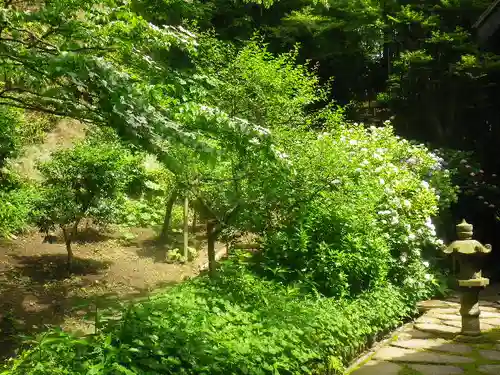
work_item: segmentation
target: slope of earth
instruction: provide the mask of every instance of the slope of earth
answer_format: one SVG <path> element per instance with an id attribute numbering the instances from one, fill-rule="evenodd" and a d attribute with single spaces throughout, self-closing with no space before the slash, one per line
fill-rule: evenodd
<path id="1" fill-rule="evenodd" d="M 50 244 L 43 242 L 43 237 L 36 233 L 29 234 L 12 241 L 0 243 L 0 357 L 12 354 L 13 349 L 19 346 L 19 335 L 30 335 L 46 330 L 48 326 L 59 326 L 66 330 L 83 333 L 93 332 L 96 310 L 117 308 L 123 303 L 150 294 L 153 290 L 177 283 L 188 277 L 196 276 L 206 266 L 207 258 L 205 242 L 201 242 L 199 256 L 193 261 L 186 264 L 170 264 L 165 261 L 166 250 L 156 245 L 154 240 L 155 234 L 152 229 L 135 229 L 136 240 L 124 243 L 116 233 L 100 234 L 90 229 L 83 232 L 80 239 L 74 246 L 75 259 L 72 273 L 69 277 L 66 268 L 66 252 L 63 243 Z M 226 248 L 221 244 L 217 244 L 216 249 L 218 257 L 226 253 Z"/>
<path id="2" fill-rule="evenodd" d="M 22 156 L 10 162 L 13 169 L 23 176 L 32 179 L 40 179 L 40 174 L 36 168 L 37 163 L 48 160 L 52 152 L 63 149 L 70 148 L 75 142 L 84 138 L 86 126 L 78 121 L 70 119 L 61 119 L 57 123 L 52 131 L 47 134 L 42 144 L 36 144 L 30 145 L 24 148 Z"/>

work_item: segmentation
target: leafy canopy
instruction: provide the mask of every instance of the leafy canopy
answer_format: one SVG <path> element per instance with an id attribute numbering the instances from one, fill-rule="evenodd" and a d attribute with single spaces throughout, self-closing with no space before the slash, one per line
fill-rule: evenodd
<path id="1" fill-rule="evenodd" d="M 96 142 L 91 140 L 80 143 L 73 148 L 55 152 L 50 160 L 40 165 L 39 168 L 44 178 L 41 190 L 41 195 L 36 208 L 37 213 L 36 221 L 41 230 L 53 229 L 57 226 L 64 228 L 70 225 L 77 225 L 85 218 L 92 218 L 96 220 L 110 220 L 118 203 L 117 199 L 121 193 L 129 191 L 134 184 L 144 172 L 142 168 L 142 157 L 133 155 L 125 148 L 115 143 Z M 137 189 L 137 185 L 132 188 Z"/>
<path id="2" fill-rule="evenodd" d="M 181 94 L 194 81 L 186 79 L 190 75 L 202 81 L 194 72 L 189 56 L 195 53 L 197 43 L 193 34 L 181 27 L 156 27 L 132 12 L 129 5 L 110 2 L 56 0 L 39 9 L 24 11 L 10 7 L 2 8 L 0 15 L 1 45 L 5 78 L 0 83 L 0 104 L 57 114 L 114 128 L 121 137 L 157 156 L 173 171 L 182 163 L 170 157 L 168 150 L 172 144 L 183 144 L 207 158 L 216 152 L 206 138 L 219 137 L 231 144 L 245 144 L 244 140 L 261 136 L 252 125 L 231 118 L 223 112 L 203 105 Z"/>

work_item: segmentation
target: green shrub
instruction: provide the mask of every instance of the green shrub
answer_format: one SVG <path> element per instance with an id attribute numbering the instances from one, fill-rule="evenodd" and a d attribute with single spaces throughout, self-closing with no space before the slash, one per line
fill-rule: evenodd
<path id="1" fill-rule="evenodd" d="M 29 145 L 42 143 L 45 139 L 46 135 L 53 130 L 54 130 L 57 124 L 58 117 L 51 115 L 46 114 L 42 114 L 38 112 L 28 112 L 25 113 L 23 125 L 20 128 L 20 138 L 23 145 Z"/>
<path id="2" fill-rule="evenodd" d="M 272 275 L 286 282 L 303 280 L 327 295 L 340 297 L 352 296 L 389 281 L 407 288 L 408 294 L 424 298 L 436 282 L 425 259 L 432 261 L 432 254 L 442 242 L 437 236 L 432 217 L 438 214 L 440 208 L 447 207 L 455 198 L 455 191 L 451 184 L 449 172 L 443 168 L 441 159 L 421 145 L 415 145 L 394 135 L 391 126 L 367 129 L 360 125 L 344 125 L 317 136 L 307 133 L 282 134 L 284 154 L 292 172 L 283 178 L 277 179 L 272 188 L 279 199 L 273 210 L 277 221 L 263 231 L 264 250 L 259 258 L 259 264 L 264 266 L 268 275 Z"/>
<path id="3" fill-rule="evenodd" d="M 216 60 L 221 59 L 227 65 L 222 68 L 210 60 L 210 65 L 214 65 L 211 74 L 218 78 L 211 93 L 215 98 L 215 104 L 232 116 L 241 117 L 255 124 L 272 128 L 283 126 L 288 127 L 303 126 L 307 120 L 306 108 L 327 98 L 327 88 L 320 85 L 319 78 L 304 65 L 297 64 L 298 54 L 298 49 L 279 55 L 274 55 L 268 51 L 267 46 L 255 38 L 237 53 L 227 57 L 229 48 L 224 48 L 224 43 L 207 38 L 204 42 L 214 47 L 209 53 Z"/>
<path id="4" fill-rule="evenodd" d="M 7 191 L 0 191 L 0 237 L 6 237 L 26 230 L 32 222 L 32 211 L 38 195 L 37 189 L 33 186 L 23 184 L 14 189 Z"/>
<path id="5" fill-rule="evenodd" d="M 165 201 L 164 197 L 159 196 L 146 199 L 147 198 L 142 197 L 138 199 L 131 199 L 128 197 L 124 196 L 120 206 L 120 210 L 116 212 L 116 216 L 113 222 L 127 226 L 134 227 L 141 227 L 145 228 L 150 227 L 156 227 L 162 225 L 165 206 Z"/>
<path id="6" fill-rule="evenodd" d="M 22 353 L 3 375 L 56 374 L 212 374 L 332 374 L 341 373 L 343 366 L 366 347 L 367 340 L 378 333 L 395 327 L 413 311 L 404 301 L 397 288 L 387 285 L 361 295 L 356 300 L 349 302 L 302 294 L 297 289 L 261 279 L 241 267 L 227 264 L 222 268 L 219 279 L 212 281 L 204 277 L 187 282 L 144 303 L 132 306 L 120 321 L 109 325 L 97 335 L 84 340 L 78 340 L 67 335 L 55 334 L 30 351 Z"/>

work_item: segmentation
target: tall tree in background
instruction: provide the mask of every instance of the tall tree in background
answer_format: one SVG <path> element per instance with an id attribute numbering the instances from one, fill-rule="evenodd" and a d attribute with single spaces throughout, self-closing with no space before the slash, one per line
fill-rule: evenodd
<path id="1" fill-rule="evenodd" d="M 498 56 L 482 52 L 472 34 L 471 25 L 485 8 L 485 2 L 462 1 L 458 2 L 435 1 L 424 3 L 411 1 L 389 14 L 387 26 L 393 37 L 389 42 L 392 53 L 392 61 L 387 94 L 380 96 L 397 116 L 397 128 L 406 136 L 452 147 L 482 149 L 487 143 L 491 135 L 488 119 L 493 97 L 499 98 L 497 90 L 491 90 L 492 75 L 498 68 Z"/>

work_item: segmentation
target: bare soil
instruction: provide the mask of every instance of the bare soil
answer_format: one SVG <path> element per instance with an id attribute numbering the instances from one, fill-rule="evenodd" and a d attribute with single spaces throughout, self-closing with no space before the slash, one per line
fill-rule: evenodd
<path id="1" fill-rule="evenodd" d="M 96 310 L 119 308 L 122 304 L 140 297 L 146 297 L 155 290 L 173 285 L 187 278 L 197 275 L 207 263 L 206 245 L 201 234 L 195 237 L 201 240 L 197 244 L 200 249 L 198 257 L 193 261 L 186 264 L 171 264 L 166 262 L 166 248 L 157 244 L 154 239 L 156 234 L 150 229 L 137 229 L 133 231 L 137 238 L 131 241 L 122 241 L 116 233 L 102 234 L 91 228 L 82 232 L 78 241 L 74 246 L 74 268 L 69 276 L 66 267 L 66 251 L 63 243 L 43 243 L 43 236 L 38 233 L 31 233 L 11 241 L 0 243 L 0 358 L 12 355 L 14 351 L 20 344 L 19 335 L 32 335 L 45 330 L 50 326 L 58 326 L 65 330 L 83 334 L 93 332 Z M 217 243 L 216 251 L 219 256 L 226 253 L 225 246 Z"/>
<path id="2" fill-rule="evenodd" d="M 54 130 L 48 133 L 43 143 L 29 146 L 25 148 L 21 157 L 11 162 L 11 167 L 23 176 L 31 179 L 40 180 L 41 176 L 36 167 L 37 163 L 47 161 L 52 153 L 59 150 L 70 148 L 77 141 L 82 140 L 85 136 L 86 126 L 78 121 L 70 119 L 62 119 L 57 124 Z"/>

